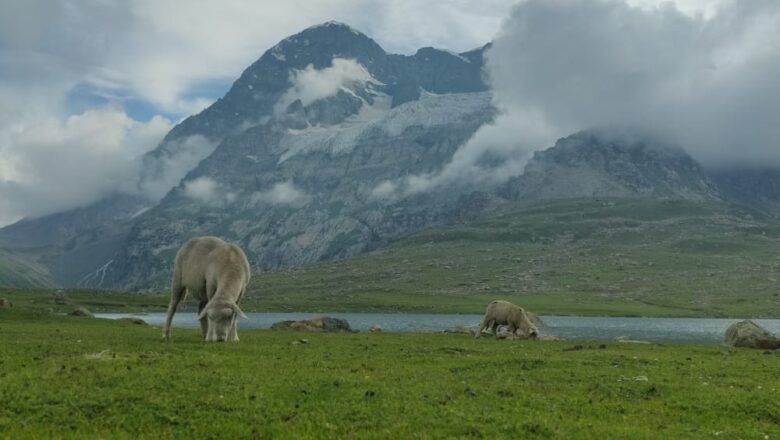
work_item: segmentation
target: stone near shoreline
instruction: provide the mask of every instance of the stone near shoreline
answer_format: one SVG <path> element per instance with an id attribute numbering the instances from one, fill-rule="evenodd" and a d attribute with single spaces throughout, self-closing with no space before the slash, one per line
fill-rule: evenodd
<path id="1" fill-rule="evenodd" d="M 294 321 L 296 320 L 287 320 L 274 323 L 271 327 L 272 330 L 305 331 L 314 332 L 354 332 L 347 321 L 339 318 L 325 317 L 312 318 L 314 319 Z"/>
<path id="2" fill-rule="evenodd" d="M 68 313 L 69 316 L 88 317 L 94 317 L 93 313 L 84 307 L 79 307 Z"/>
<path id="3" fill-rule="evenodd" d="M 767 330 L 750 320 L 745 320 L 731 325 L 726 331 L 724 339 L 726 344 L 735 347 L 739 347 L 763 349 L 780 349 L 780 339 Z"/>
<path id="4" fill-rule="evenodd" d="M 120 321 L 127 322 L 138 325 L 148 326 L 148 323 L 142 319 L 134 317 L 124 317 L 117 319 Z"/>

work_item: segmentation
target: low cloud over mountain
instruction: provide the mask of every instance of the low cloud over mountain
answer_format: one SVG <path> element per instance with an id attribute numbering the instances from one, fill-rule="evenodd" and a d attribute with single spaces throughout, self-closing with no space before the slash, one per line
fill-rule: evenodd
<path id="1" fill-rule="evenodd" d="M 743 0 L 722 4 L 711 16 L 683 14 L 671 3 L 652 8 L 633 7 L 621 1 L 570 0 L 566 1 L 527 0 L 514 7 L 487 56 L 487 63 L 496 102 L 513 120 L 533 120 L 536 128 L 528 135 L 519 129 L 511 140 L 523 149 L 539 141 L 540 131 L 548 140 L 536 148 L 546 148 L 555 139 L 583 129 L 613 127 L 629 127 L 661 137 L 681 146 L 705 165 L 714 166 L 738 163 L 780 165 L 780 133 L 777 129 L 780 113 L 780 40 L 780 3 L 770 0 Z"/>
<path id="2" fill-rule="evenodd" d="M 88 111 L 80 115 L 68 117 L 64 122 L 51 116 L 29 121 L 32 125 L 22 124 L 0 133 L 0 205 L 0 224 L 25 216 L 39 216 L 89 204 L 114 192 L 134 193 L 140 163 L 137 158 L 152 146 L 156 145 L 171 128 L 171 122 L 161 117 L 156 117 L 146 123 L 135 121 L 119 108 L 109 106 Z"/>

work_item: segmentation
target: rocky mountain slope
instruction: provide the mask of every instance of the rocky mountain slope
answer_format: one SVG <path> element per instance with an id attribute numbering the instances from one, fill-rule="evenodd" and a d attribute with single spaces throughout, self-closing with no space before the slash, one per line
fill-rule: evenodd
<path id="1" fill-rule="evenodd" d="M 710 172 L 711 178 L 717 185 L 721 193 L 729 200 L 736 204 L 766 213 L 776 218 L 780 216 L 780 170 L 767 167 L 736 167 L 734 168 L 722 168 Z"/>
<path id="2" fill-rule="evenodd" d="M 416 169 L 425 173 L 449 157 L 478 127 L 492 118 L 493 111 L 482 71 L 482 48 L 462 54 L 425 47 L 412 56 L 387 54 L 376 42 L 346 25 L 330 22 L 307 29 L 280 42 L 245 70 L 226 95 L 199 114 L 189 117 L 172 130 L 156 149 L 144 156 L 143 173 L 133 196 L 117 195 L 88 207 L 38 219 L 27 220 L 0 230 L 0 246 L 25 251 L 45 249 L 47 263 L 54 267 L 57 283 L 91 286 L 126 285 L 140 286 L 150 279 L 163 280 L 168 265 L 166 249 L 177 247 L 184 238 L 201 233 L 223 234 L 252 248 L 255 265 L 267 267 L 349 255 L 394 236 L 429 225 L 438 214 L 425 211 L 419 219 L 415 210 L 381 209 L 393 213 L 395 220 L 376 220 L 360 225 L 377 215 L 364 212 L 355 219 L 350 207 L 356 203 L 379 205 L 371 196 L 371 186 L 384 178 L 399 176 Z M 306 87 L 296 95 L 296 75 L 317 75 L 345 76 L 334 90 L 324 96 L 307 97 Z M 304 233 L 294 241 L 277 235 Z M 222 194 L 221 201 L 212 198 L 208 191 Z M 302 243 L 314 239 L 316 249 Z M 207 187 L 196 195 L 199 182 Z M 86 233 L 92 241 L 88 243 L 81 238 Z M 338 186 L 337 193 L 322 197 Z M 292 214 L 312 210 L 305 216 Z"/>
<path id="3" fill-rule="evenodd" d="M 642 136 L 589 131 L 572 135 L 533 156 L 522 175 L 498 187 L 478 187 L 463 183 L 403 197 L 387 197 L 387 182 L 436 172 L 496 113 L 483 70 L 483 54 L 490 46 L 459 54 L 427 47 L 412 55 L 387 54 L 375 41 L 346 25 L 333 22 L 309 28 L 278 43 L 246 69 L 223 98 L 175 126 L 158 147 L 143 158 L 143 172 L 132 195 L 118 194 L 87 207 L 19 223 L 0 229 L 0 249 L 9 249 L 15 257 L 36 263 L 54 284 L 138 289 L 167 286 L 173 255 L 185 240 L 196 235 L 219 235 L 244 247 L 254 268 L 260 270 L 340 259 L 374 249 L 420 230 L 473 217 L 500 204 L 522 204 L 536 200 L 601 197 L 680 199 L 695 202 L 746 199 L 752 207 L 767 210 L 779 206 L 777 193 L 766 189 L 751 199 L 745 195 L 768 180 L 776 182 L 775 174 L 709 172 L 680 150 Z"/>
<path id="4" fill-rule="evenodd" d="M 195 235 L 214 234 L 242 244 L 255 267 L 263 268 L 296 265 L 327 259 L 346 257 L 383 244 L 393 239 L 442 221 L 458 196 L 456 192 L 430 193 L 390 203 L 376 195 L 376 190 L 384 180 L 434 171 L 483 124 L 489 121 L 493 113 L 488 95 L 483 92 L 452 95 L 423 95 L 419 99 L 379 113 L 378 119 L 361 120 L 359 115 L 323 129 L 320 125 L 294 129 L 298 117 L 254 127 L 224 142 L 154 208 L 140 218 L 131 231 L 114 272 L 114 282 L 135 286 L 147 281 L 150 274 L 159 275 L 162 282 L 166 277 L 172 256 L 185 239 Z M 193 188 L 200 183 L 208 186 L 203 194 L 194 193 Z M 385 96 L 375 96 L 376 102 L 390 99 Z"/>
<path id="5" fill-rule="evenodd" d="M 589 197 L 659 197 L 689 200 L 720 200 L 719 190 L 715 182 L 711 180 L 704 168 L 681 149 L 631 134 L 618 135 L 595 131 L 588 131 L 575 134 L 559 140 L 553 148 L 543 151 L 536 152 L 526 166 L 522 175 L 509 181 L 501 191 L 502 196 L 515 200 L 530 200 Z"/>
<path id="6" fill-rule="evenodd" d="M 31 282 L 16 282 L 16 286 L 50 284 L 68 286 L 83 284 L 94 277 L 102 278 L 104 274 L 100 269 L 113 259 L 122 245 L 134 221 L 152 205 L 151 201 L 141 197 L 122 194 L 116 194 L 90 206 L 75 209 L 35 219 L 24 220 L 0 229 L 0 250 L 4 249 L 17 258 L 22 258 L 44 269 L 35 269 L 39 273 L 45 273 L 45 277 L 23 277 Z M 0 257 L 0 267 L 5 263 L 11 264 L 10 259 Z M 45 283 L 31 281 L 46 279 Z"/>

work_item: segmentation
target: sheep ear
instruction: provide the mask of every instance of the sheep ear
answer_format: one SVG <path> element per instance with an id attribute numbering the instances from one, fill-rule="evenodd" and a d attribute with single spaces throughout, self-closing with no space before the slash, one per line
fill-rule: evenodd
<path id="1" fill-rule="evenodd" d="M 247 319 L 247 317 L 244 313 L 239 307 L 236 303 L 231 303 L 231 307 L 237 315 L 238 317 L 242 318 Z"/>

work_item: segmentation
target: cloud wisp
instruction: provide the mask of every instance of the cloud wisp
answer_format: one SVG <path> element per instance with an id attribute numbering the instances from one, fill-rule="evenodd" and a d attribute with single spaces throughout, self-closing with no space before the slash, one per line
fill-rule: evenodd
<path id="1" fill-rule="evenodd" d="M 165 196 L 171 188 L 177 185 L 186 174 L 197 166 L 199 162 L 207 157 L 215 150 L 217 143 L 201 135 L 193 135 L 167 142 L 165 156 L 156 157 L 152 160 L 143 161 L 141 169 L 137 179 L 137 187 L 129 189 L 130 192 L 136 192 L 148 199 L 156 201 Z"/>
<path id="2" fill-rule="evenodd" d="M 191 180 L 185 181 L 183 185 L 183 194 L 187 197 L 196 202 L 211 207 L 220 207 L 231 203 L 236 200 L 236 195 L 210 177 L 203 176 Z"/>
<path id="3" fill-rule="evenodd" d="M 266 191 L 255 193 L 252 197 L 252 204 L 265 203 L 275 205 L 280 205 L 301 206 L 305 204 L 309 201 L 309 196 L 302 190 L 294 185 L 292 181 L 277 182 L 272 188 Z"/>
<path id="4" fill-rule="evenodd" d="M 290 74 L 291 87 L 281 96 L 275 107 L 277 113 L 284 111 L 290 104 L 299 99 L 304 106 L 318 100 L 335 95 L 340 89 L 351 82 L 366 82 L 374 80 L 364 66 L 352 59 L 334 58 L 331 62 L 331 66 L 318 70 L 311 64 L 302 70 L 293 70 Z"/>

